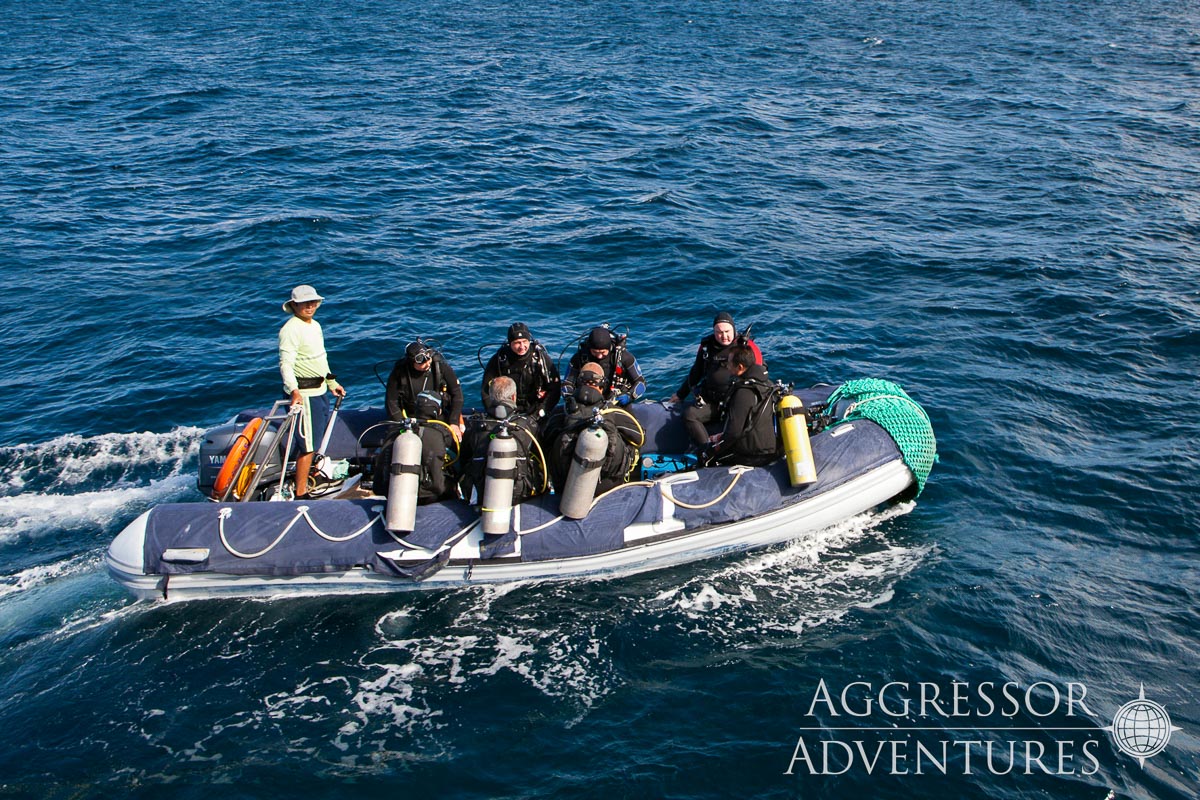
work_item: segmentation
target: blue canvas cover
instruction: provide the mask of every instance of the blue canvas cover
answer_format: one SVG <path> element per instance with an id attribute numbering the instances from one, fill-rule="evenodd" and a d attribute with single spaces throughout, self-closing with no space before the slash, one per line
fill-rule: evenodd
<path id="1" fill-rule="evenodd" d="M 417 578 L 433 573 L 447 562 L 448 551 L 418 563 L 398 563 L 377 555 L 406 546 L 435 550 L 476 521 L 477 511 L 458 500 L 417 507 L 417 531 L 400 543 L 384 530 L 381 518 L 384 500 L 350 500 L 216 504 L 178 504 L 158 506 L 149 514 L 144 554 L 147 573 L 219 572 L 233 574 L 290 575 L 338 571 L 361 567 L 388 574 Z M 790 487 L 783 460 L 769 466 L 745 470 L 728 494 L 717 500 L 734 479 L 727 466 L 698 470 L 696 481 L 674 484 L 669 490 L 675 499 L 700 508 L 675 507 L 674 516 L 690 531 L 753 517 L 828 491 L 863 473 L 901 457 L 898 447 L 884 429 L 869 420 L 855 420 L 822 432 L 811 439 L 819 480 L 805 487 Z M 557 495 L 543 495 L 520 505 L 520 529 L 484 541 L 483 558 L 502 558 L 515 552 L 515 536 L 521 535 L 521 560 L 537 561 L 590 555 L 623 547 L 623 529 L 632 524 L 662 521 L 663 499 L 660 486 L 628 485 L 602 497 L 584 520 L 559 518 Z M 639 420 L 659 441 L 671 442 L 679 420 L 674 410 L 656 403 L 637 406 Z M 163 561 L 162 554 L 167 548 L 209 548 L 209 559 L 199 564 Z M 291 523 L 292 527 L 267 555 L 243 559 L 227 551 L 218 534 L 222 518 L 229 546 L 245 554 L 267 549 Z M 358 530 L 361 534 L 342 542 L 332 542 L 313 531 L 314 526 L 333 538 L 346 538 Z"/>
<path id="2" fill-rule="evenodd" d="M 656 490 L 645 486 L 630 486 L 620 488 L 602 498 L 582 521 L 562 518 L 541 530 L 536 529 L 559 516 L 557 496 L 544 496 L 521 506 L 521 530 L 534 531 L 521 535 L 521 556 L 523 561 L 538 561 L 566 557 L 588 555 L 620 548 L 623 544 L 623 528 L 636 522 L 654 522 L 656 513 L 660 516 L 661 503 Z"/>
<path id="3" fill-rule="evenodd" d="M 645 439 L 641 451 L 645 453 L 657 453 L 680 454 L 686 452 L 690 444 L 681 416 L 684 405 L 673 406 L 657 402 L 655 403 L 638 403 L 627 407 L 642 427 L 645 434 Z"/>
<path id="4" fill-rule="evenodd" d="M 171 504 L 154 507 L 148 516 L 143 556 L 148 574 L 172 574 L 207 572 L 280 576 L 340 571 L 360 567 L 391 574 L 408 574 L 421 564 L 401 566 L 377 555 L 377 551 L 393 551 L 404 546 L 385 530 L 382 521 L 383 501 L 377 500 L 203 504 Z M 417 507 L 417 531 L 403 540 L 410 545 L 433 550 L 474 521 L 476 515 L 466 503 L 456 501 Z M 165 561 L 162 554 L 170 548 L 208 548 L 210 557 L 199 564 Z M 221 527 L 231 548 L 247 556 L 269 549 L 262 555 L 248 559 L 231 553 L 220 540 Z M 332 539 L 344 539 L 361 530 L 360 534 L 345 541 L 332 541 L 315 533 L 314 526 Z"/>
<path id="5" fill-rule="evenodd" d="M 819 480 L 806 486 L 794 487 L 790 485 L 786 463 L 782 461 L 743 473 L 727 496 L 713 505 L 698 510 L 677 506 L 674 515 L 689 530 L 705 526 L 733 522 L 796 503 L 836 487 L 870 470 L 900 458 L 899 450 L 887 432 L 873 423 L 855 421 L 853 429 L 835 436 L 836 429 L 812 437 L 811 445 Z M 670 492 L 675 498 L 690 505 L 705 505 L 720 495 L 730 484 L 733 477 L 725 467 L 698 470 L 698 481 L 673 485 Z"/>
<path id="6" fill-rule="evenodd" d="M 900 459 L 900 451 L 884 429 L 868 421 L 855 421 L 852 428 L 834 435 L 837 429 L 812 437 L 812 447 L 819 478 L 815 483 L 802 487 L 791 487 L 786 466 L 782 460 L 770 466 L 745 470 L 726 496 L 716 501 L 735 479 L 725 466 L 698 470 L 696 481 L 673 484 L 668 490 L 676 500 L 701 508 L 674 507 L 674 517 L 683 522 L 687 531 L 742 520 L 781 508 L 831 489 L 884 464 Z M 663 502 L 660 485 L 650 487 L 628 486 L 602 498 L 583 520 L 564 519 L 535 531 L 558 515 L 556 497 L 544 497 L 521 506 L 521 529 L 533 532 L 521 535 L 521 558 L 527 562 L 592 554 L 620 548 L 623 543 L 623 529 L 630 524 L 662 521 Z M 511 552 L 511 536 L 503 545 L 496 553 Z"/>

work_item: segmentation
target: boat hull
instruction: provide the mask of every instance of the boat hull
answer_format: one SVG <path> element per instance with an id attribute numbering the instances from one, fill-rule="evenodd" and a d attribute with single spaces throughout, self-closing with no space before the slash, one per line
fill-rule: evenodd
<path id="1" fill-rule="evenodd" d="M 912 473 L 898 458 L 866 472 L 834 488 L 764 514 L 733 522 L 684 531 L 644 524 L 626 527 L 623 547 L 595 554 L 539 561 L 522 561 L 519 556 L 479 559 L 482 532 L 476 526 L 450 550 L 448 562 L 441 569 L 419 581 L 361 568 L 293 575 L 270 575 L 199 572 L 179 574 L 146 574 L 144 563 L 147 512 L 134 521 L 113 541 L 106 556 L 106 565 L 113 578 L 138 598 L 180 600 L 228 597 L 266 597 L 423 591 L 531 581 L 562 581 L 621 577 L 793 541 L 870 510 L 910 490 L 914 482 Z"/>

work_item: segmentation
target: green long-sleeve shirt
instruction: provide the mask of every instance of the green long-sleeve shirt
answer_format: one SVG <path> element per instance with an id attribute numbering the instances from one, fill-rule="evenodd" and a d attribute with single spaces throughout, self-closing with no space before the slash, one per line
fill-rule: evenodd
<path id="1" fill-rule="evenodd" d="M 279 334 L 279 364 L 285 393 L 289 394 L 297 389 L 297 378 L 327 377 L 330 373 L 321 325 L 315 319 L 308 323 L 293 315 L 281 328 Z M 328 380 L 317 388 L 300 390 L 305 396 L 319 396 L 338 384 L 333 380 Z"/>

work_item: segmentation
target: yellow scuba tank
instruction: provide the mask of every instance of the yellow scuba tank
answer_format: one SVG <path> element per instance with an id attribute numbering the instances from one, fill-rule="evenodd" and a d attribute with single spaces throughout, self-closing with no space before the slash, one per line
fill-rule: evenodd
<path id="1" fill-rule="evenodd" d="M 791 486 L 799 486 L 817 481 L 817 474 L 811 449 L 803 403 L 799 398 L 791 394 L 785 394 L 776 407 Z"/>

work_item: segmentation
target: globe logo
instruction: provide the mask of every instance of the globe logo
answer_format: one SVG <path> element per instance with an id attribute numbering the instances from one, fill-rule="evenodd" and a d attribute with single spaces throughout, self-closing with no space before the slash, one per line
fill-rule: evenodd
<path id="1" fill-rule="evenodd" d="M 1168 713 L 1162 705 L 1146 699 L 1143 685 L 1138 698 L 1121 706 L 1115 715 L 1110 730 L 1119 749 L 1128 755 L 1138 759 L 1140 765 L 1144 768 L 1146 759 L 1156 755 L 1164 749 L 1169 741 L 1172 732 L 1180 729 L 1172 726 Z"/>

